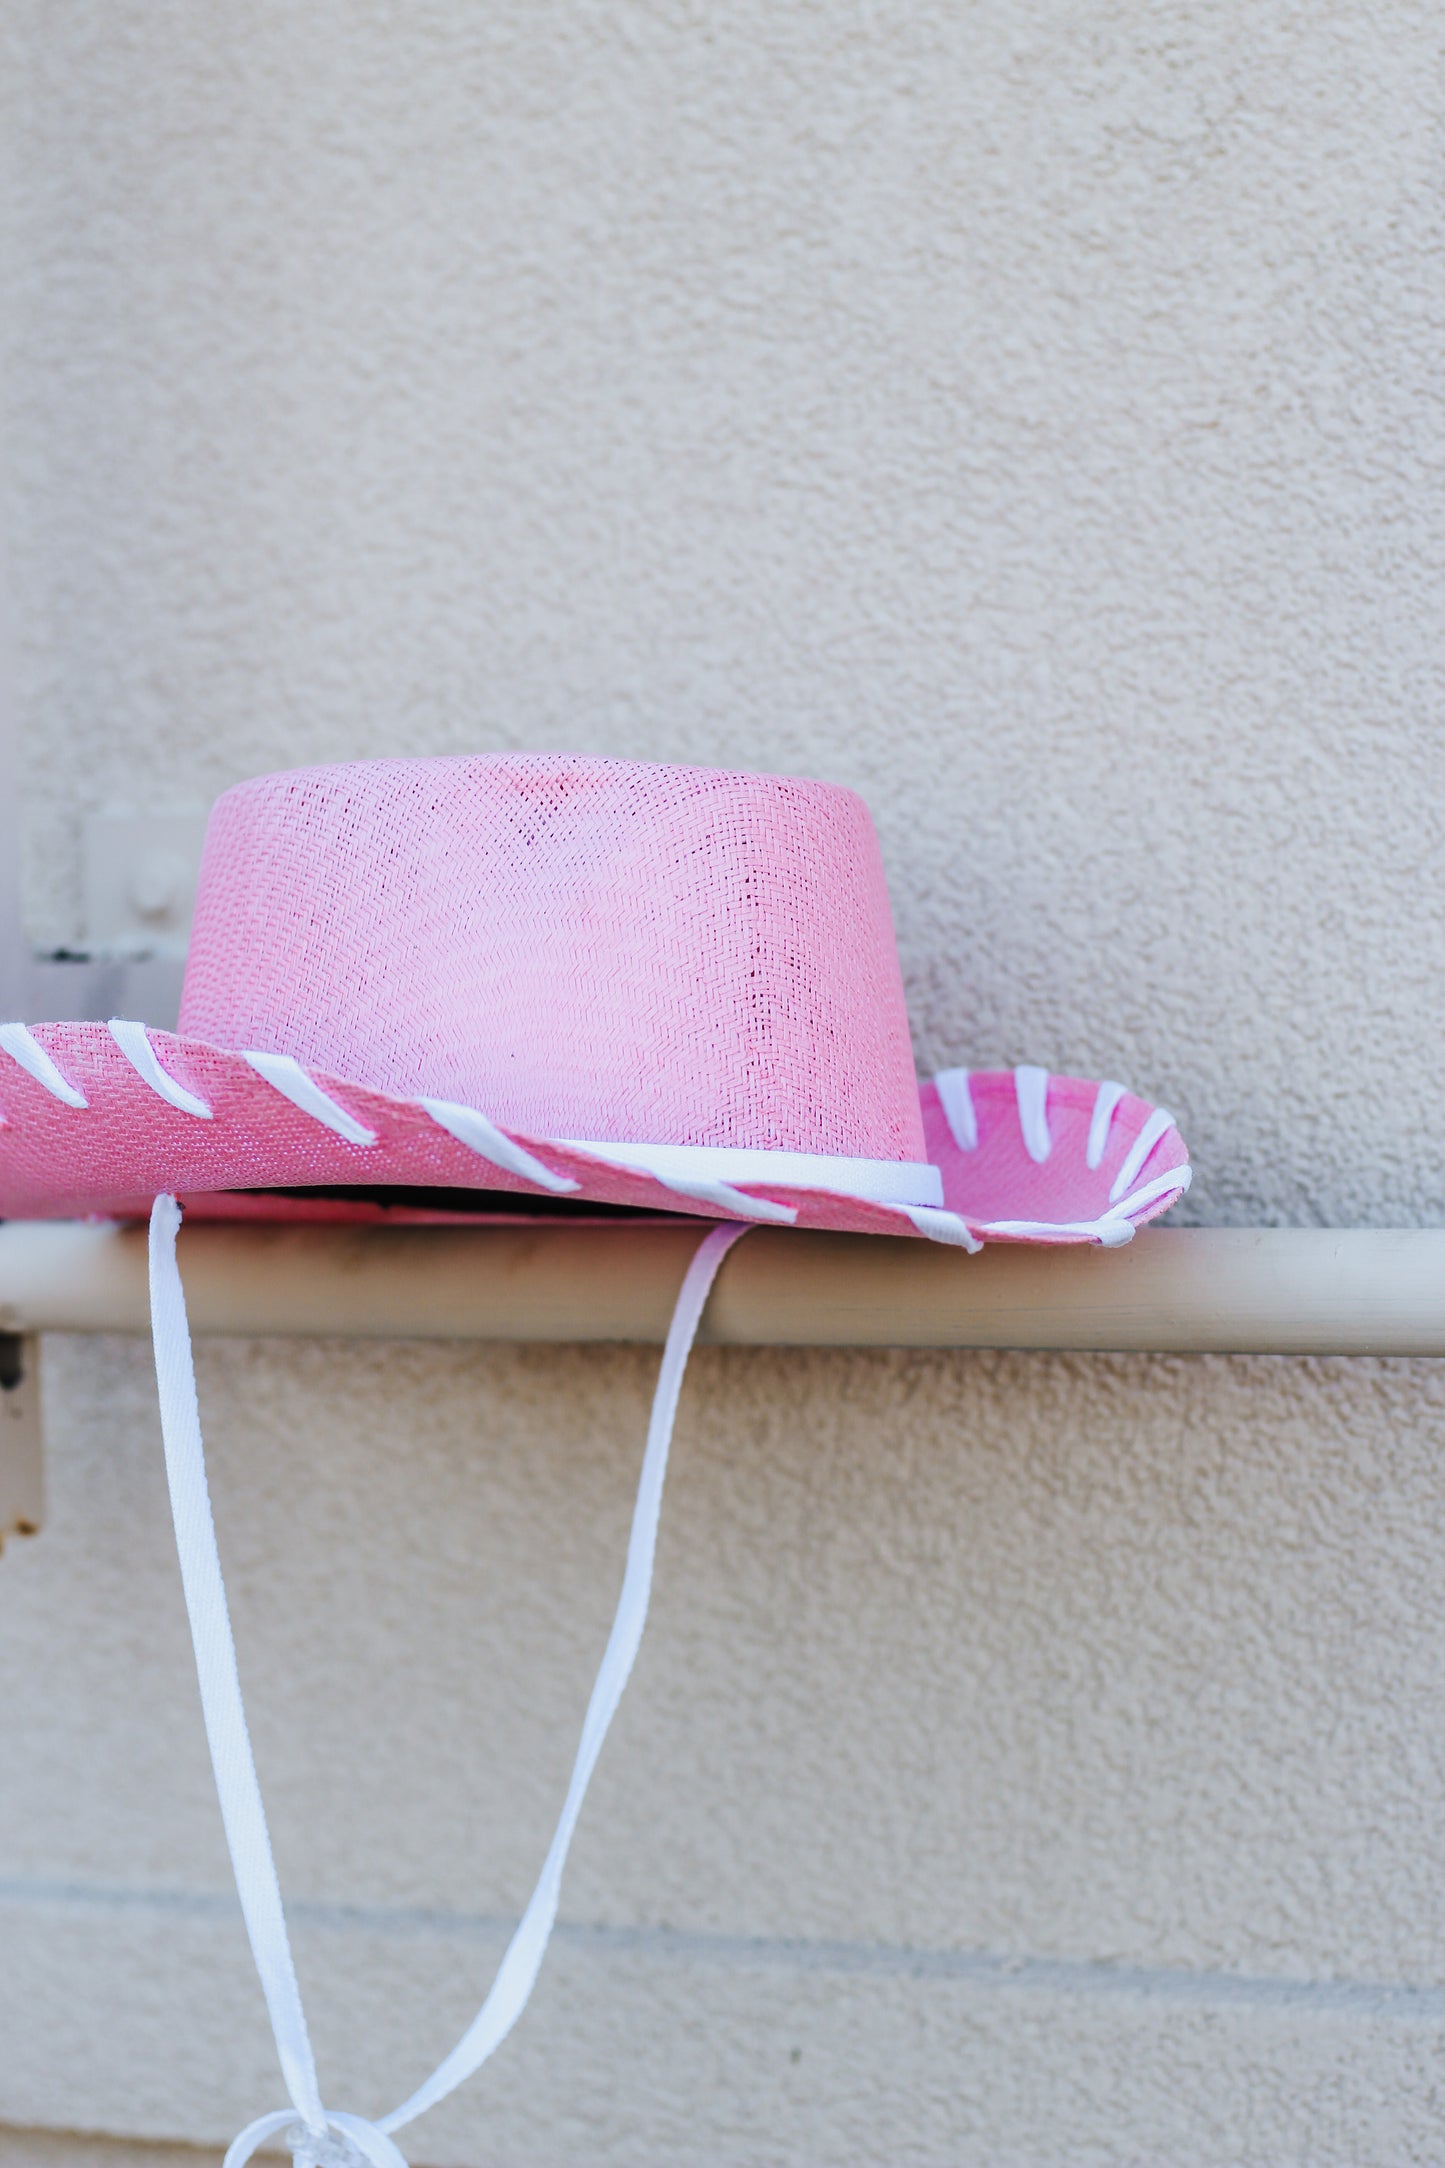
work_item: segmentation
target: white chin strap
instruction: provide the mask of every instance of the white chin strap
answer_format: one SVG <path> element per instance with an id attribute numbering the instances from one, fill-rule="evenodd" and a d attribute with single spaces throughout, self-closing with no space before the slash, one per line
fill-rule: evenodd
<path id="1" fill-rule="evenodd" d="M 555 1920 L 566 1858 L 591 1777 L 639 1648 L 647 1614 L 668 1451 L 683 1374 L 706 1299 L 722 1259 L 747 1228 L 723 1222 L 704 1236 L 685 1276 L 668 1333 L 648 1430 L 621 1594 L 588 1709 L 564 1805 L 538 1881 L 479 2013 L 450 2054 L 401 2106 L 375 2122 L 323 2108 L 244 1711 L 207 1483 L 187 1315 L 175 1251 L 181 1216 L 175 1197 L 161 1195 L 151 1211 L 149 1260 L 152 1326 L 166 1466 L 185 1598 L 214 1773 L 243 1916 L 266 2000 L 291 2108 L 260 2117 L 239 2134 L 225 2155 L 225 2168 L 241 2168 L 261 2145 L 277 2140 L 290 2147 L 298 2168 L 407 2168 L 391 2134 L 443 2099 L 488 2058 L 516 2023 L 530 1997 Z"/>

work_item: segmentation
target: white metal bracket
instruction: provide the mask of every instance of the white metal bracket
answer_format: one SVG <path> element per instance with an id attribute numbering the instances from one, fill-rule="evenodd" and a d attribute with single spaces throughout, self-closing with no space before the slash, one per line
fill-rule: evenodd
<path id="1" fill-rule="evenodd" d="M 0 1546 L 8 1533 L 34 1534 L 42 1524 L 44 1503 L 43 1450 L 38 1336 L 0 1332 Z"/>

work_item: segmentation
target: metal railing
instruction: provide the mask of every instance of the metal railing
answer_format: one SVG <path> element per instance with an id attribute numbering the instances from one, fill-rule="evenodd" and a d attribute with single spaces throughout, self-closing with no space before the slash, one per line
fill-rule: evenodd
<path id="1" fill-rule="evenodd" d="M 726 1345 L 1061 1349 L 1306 1354 L 1445 1354 L 1445 1230 L 1214 1229 L 1149 1229 L 1123 1250 L 992 1245 L 975 1257 L 920 1241 L 757 1229 L 723 1267 L 699 1337 Z M 193 1225 L 182 1231 L 179 1257 L 198 1334 L 339 1336 L 567 1342 L 662 1341 L 678 1287 L 701 1230 L 687 1225 L 424 1227 Z M 148 1326 L 145 1229 L 65 1223 L 0 1225 L 0 1332 L 144 1332 Z"/>

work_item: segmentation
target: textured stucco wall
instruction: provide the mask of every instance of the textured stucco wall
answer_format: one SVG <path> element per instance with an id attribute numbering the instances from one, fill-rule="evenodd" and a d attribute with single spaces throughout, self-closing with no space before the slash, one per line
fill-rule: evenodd
<path id="1" fill-rule="evenodd" d="M 52 942 L 78 930 L 80 813 L 107 805 L 185 805 L 258 768 L 348 754 L 533 745 L 799 769 L 861 787 L 884 839 L 921 1062 L 1035 1060 L 1127 1077 L 1178 1110 L 1200 1163 L 1191 1212 L 1215 1220 L 1433 1221 L 1445 1213 L 1445 1134 L 1432 1027 L 1442 971 L 1442 55 L 1438 11 L 1410 5 L 841 5 L 198 8 L 14 2 L 0 24 L 0 388 L 31 927 Z M 488 2073 L 416 2134 L 428 2164 L 1341 2162 L 1437 2160 L 1444 2005 L 1445 1385 L 1429 1365 L 707 1353 L 687 1388 L 654 1625 L 578 1842 L 559 1945 L 534 2009 Z M 332 2098 L 382 2109 L 461 2028 L 546 1842 L 614 1586 L 654 1359 L 638 1353 L 317 1347 L 209 1349 L 201 1382 L 254 1726 Z M 52 1343 L 52 1526 L 0 1560 L 0 2160 L 8 2168 L 107 2168 L 222 2139 L 278 2090 L 228 1886 L 186 1655 L 143 1352 Z"/>

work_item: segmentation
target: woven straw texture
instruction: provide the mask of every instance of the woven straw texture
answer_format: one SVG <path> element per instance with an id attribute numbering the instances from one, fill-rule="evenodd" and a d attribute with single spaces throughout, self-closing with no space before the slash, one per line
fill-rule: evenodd
<path id="1" fill-rule="evenodd" d="M 38 1026 L 36 1037 L 89 1102 L 82 1112 L 60 1103 L 13 1062 L 0 1057 L 0 1217 L 55 1217 L 97 1212 L 124 1218 L 145 1217 L 158 1190 L 177 1189 L 196 1210 L 229 1217 L 326 1218 L 447 1215 L 444 1193 L 433 1209 L 228 1194 L 300 1185 L 446 1193 L 474 1189 L 503 1193 L 489 1209 L 535 1210 L 536 1186 L 480 1159 L 441 1130 L 419 1106 L 328 1075 L 319 1078 L 329 1097 L 376 1133 L 373 1147 L 346 1142 L 283 1098 L 237 1055 L 155 1031 L 150 1037 L 164 1070 L 212 1107 L 214 1119 L 201 1121 L 170 1106 L 139 1079 L 104 1025 L 75 1023 Z M 1081 1226 L 1108 1211 L 1116 1176 L 1154 1109 L 1130 1094 L 1120 1101 L 1100 1163 L 1088 1166 L 1087 1142 L 1097 1086 L 1082 1079 L 1053 1077 L 1046 1098 L 1053 1148 L 1042 1166 L 1030 1158 L 1021 1133 L 1012 1072 L 993 1072 L 971 1079 L 978 1140 L 971 1150 L 957 1147 L 932 1082 L 918 1096 L 929 1158 L 941 1171 L 946 1206 L 978 1229 L 1015 1219 L 1062 1223 L 1025 1239 L 1071 1241 L 1091 1238 Z M 615 1168 L 538 1135 L 513 1134 L 555 1171 L 577 1181 L 579 1198 L 606 1205 L 726 1217 L 729 1209 L 682 1198 L 645 1175 Z M 747 1189 L 795 1206 L 801 1226 L 907 1236 L 918 1232 L 904 1215 L 850 1196 L 799 1191 L 771 1181 Z M 1140 1182 L 1188 1165 L 1183 1141 L 1172 1127 L 1137 1170 Z M 1132 1218 L 1141 1225 L 1173 1201 L 1163 1195 Z"/>
<path id="2" fill-rule="evenodd" d="M 925 1157 L 916 1081 L 884 873 L 871 818 L 853 792 L 811 781 L 557 755 L 373 761 L 300 770 L 247 782 L 219 799 L 208 830 L 180 1023 L 181 1034 L 216 1046 L 285 1052 L 314 1068 L 399 1096 L 430 1095 L 480 1107 L 503 1126 L 542 1137 L 757 1147 L 908 1161 Z"/>

